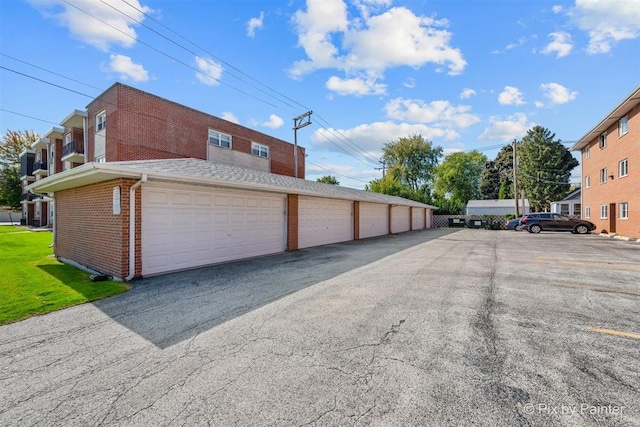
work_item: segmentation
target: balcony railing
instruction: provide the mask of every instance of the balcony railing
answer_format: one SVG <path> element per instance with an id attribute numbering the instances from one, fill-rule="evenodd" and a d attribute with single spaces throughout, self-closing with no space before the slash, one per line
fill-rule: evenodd
<path id="1" fill-rule="evenodd" d="M 48 170 L 48 166 L 47 161 L 36 161 L 34 164 L 33 168 L 34 172 L 39 170 L 43 170 L 47 171 Z"/>
<path id="2" fill-rule="evenodd" d="M 71 141 L 71 142 L 64 145 L 62 151 L 62 157 L 65 157 L 69 155 L 76 154 L 84 154 L 83 143 L 82 141 Z"/>
<path id="3" fill-rule="evenodd" d="M 22 193 L 20 199 L 22 201 L 26 201 L 30 202 L 34 200 L 35 196 L 35 194 L 29 193 Z"/>

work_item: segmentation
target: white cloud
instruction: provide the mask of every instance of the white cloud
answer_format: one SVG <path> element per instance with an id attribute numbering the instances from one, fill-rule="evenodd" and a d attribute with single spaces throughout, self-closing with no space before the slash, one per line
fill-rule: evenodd
<path id="1" fill-rule="evenodd" d="M 276 129 L 282 126 L 284 123 L 283 119 L 278 116 L 272 113 L 269 117 L 269 121 L 264 122 L 260 123 L 260 126 L 267 127 L 272 129 Z"/>
<path id="2" fill-rule="evenodd" d="M 526 37 L 520 37 L 517 42 L 513 42 L 507 45 L 502 51 L 500 50 L 496 50 L 492 51 L 492 54 L 501 54 L 509 50 L 511 50 L 522 46 L 526 43 L 527 39 Z"/>
<path id="3" fill-rule="evenodd" d="M 545 84 L 541 84 L 540 88 L 543 92 L 545 97 L 553 104 L 563 104 L 575 99 L 578 94 L 578 91 L 571 91 L 565 87 L 557 83 L 547 83 Z"/>
<path id="4" fill-rule="evenodd" d="M 388 102 L 385 107 L 387 117 L 398 120 L 407 121 L 415 123 L 428 123 L 440 127 L 449 127 L 464 128 L 479 122 L 480 118 L 476 115 L 470 113 L 471 107 L 463 105 L 455 106 L 448 101 L 443 100 L 433 101 L 428 104 L 421 100 L 397 98 Z"/>
<path id="5" fill-rule="evenodd" d="M 416 80 L 413 78 L 407 78 L 403 84 L 404 87 L 412 89 L 413 88 L 415 88 L 416 84 Z"/>
<path id="6" fill-rule="evenodd" d="M 498 100 L 501 105 L 521 105 L 525 104 L 525 103 L 522 97 L 523 95 L 518 88 L 510 86 L 505 86 L 505 90 L 498 95 Z"/>
<path id="7" fill-rule="evenodd" d="M 240 124 L 240 122 L 238 118 L 233 113 L 229 112 L 222 112 L 221 117 L 223 119 L 236 124 Z"/>
<path id="8" fill-rule="evenodd" d="M 76 0 L 72 3 L 79 8 L 73 7 L 61 0 L 27 0 L 31 5 L 42 13 L 45 17 L 54 19 L 69 30 L 74 37 L 104 51 L 108 51 L 111 45 L 118 45 L 124 47 L 134 46 L 137 36 L 134 26 L 138 24 L 123 14 L 127 15 L 136 20 L 142 22 L 145 17 L 143 13 L 149 13 L 153 10 L 146 6 L 141 5 L 138 0 L 129 0 L 130 6 L 123 2 L 114 6 L 117 10 L 102 2 L 91 0 Z M 88 15 L 94 15 L 98 20 Z"/>
<path id="9" fill-rule="evenodd" d="M 473 89 L 469 88 L 466 88 L 461 92 L 460 97 L 462 99 L 467 99 L 474 95 L 476 95 L 476 91 Z"/>
<path id="10" fill-rule="evenodd" d="M 430 17 L 418 16 L 405 7 L 396 7 L 388 9 L 381 13 L 375 14 L 379 9 L 388 7 L 391 2 L 386 0 L 360 0 L 355 2 L 361 16 L 354 16 L 350 21 L 345 0 L 307 0 L 307 11 L 299 10 L 295 13 L 293 20 L 298 37 L 298 45 L 304 48 L 307 58 L 294 63 L 289 71 L 291 78 L 299 78 L 305 74 L 321 69 L 334 69 L 344 71 L 346 76 L 341 80 L 346 81 L 364 75 L 380 80 L 384 78 L 384 71 L 388 68 L 403 66 L 418 68 L 428 63 L 448 68 L 450 74 L 460 74 L 467 64 L 460 50 L 450 46 L 452 33 L 446 29 L 449 23 L 445 20 L 436 20 Z"/>
<path id="11" fill-rule="evenodd" d="M 558 14 L 556 13 L 561 13 L 563 11 L 563 7 L 560 5 L 554 5 L 552 8 L 552 12 Z"/>
<path id="12" fill-rule="evenodd" d="M 538 108 L 542 108 L 544 107 L 544 103 L 539 101 L 535 101 L 534 105 Z"/>
<path id="13" fill-rule="evenodd" d="M 590 38 L 587 48 L 588 54 L 608 53 L 619 41 L 634 39 L 640 37 L 640 0 L 576 0 L 576 6 L 570 10 L 569 15 L 574 23 L 582 30 L 587 32 Z"/>
<path id="14" fill-rule="evenodd" d="M 107 67 L 103 67 L 103 71 L 118 73 L 120 79 L 125 80 L 130 80 L 134 82 L 147 82 L 149 79 L 148 73 L 142 65 L 134 63 L 130 57 L 124 55 L 112 54 L 110 57 L 110 62 Z"/>
<path id="15" fill-rule="evenodd" d="M 255 35 L 255 30 L 263 28 L 264 12 L 261 11 L 259 17 L 257 18 L 251 18 L 247 23 L 247 34 L 248 36 L 253 38 Z"/>
<path id="16" fill-rule="evenodd" d="M 549 37 L 553 39 L 541 52 L 544 54 L 551 54 L 556 53 L 556 57 L 559 58 L 569 55 L 573 47 L 572 39 L 570 34 L 565 32 L 554 32 L 549 34 Z"/>
<path id="17" fill-rule="evenodd" d="M 362 124 L 353 128 L 336 130 L 332 128 L 316 130 L 312 135 L 310 140 L 310 144 L 315 150 L 343 153 L 336 145 L 331 142 L 336 140 L 335 135 L 341 133 L 347 138 L 352 141 L 368 153 L 375 157 L 381 156 L 381 149 L 384 144 L 388 142 L 397 140 L 398 138 L 415 134 L 420 134 L 426 139 L 433 140 L 437 138 L 441 139 L 450 140 L 456 139 L 460 136 L 453 130 L 427 126 L 422 124 L 397 123 L 390 121 L 385 122 L 377 122 L 366 124 Z"/>
<path id="18" fill-rule="evenodd" d="M 326 83 L 326 87 L 330 90 L 339 94 L 340 95 L 354 95 L 358 96 L 369 95 L 380 95 L 386 93 L 386 85 L 378 83 L 376 83 L 375 77 L 366 79 L 361 78 L 343 79 L 332 75 Z"/>
<path id="19" fill-rule="evenodd" d="M 196 78 L 202 83 L 208 86 L 216 86 L 220 84 L 220 80 L 223 70 L 223 68 L 217 63 L 211 60 L 196 56 L 195 58 L 197 67 L 201 72 L 196 72 Z"/>
<path id="20" fill-rule="evenodd" d="M 509 141 L 524 136 L 528 130 L 536 124 L 529 121 L 525 113 L 517 113 L 502 120 L 496 116 L 492 116 L 489 120 L 491 125 L 487 128 L 484 131 L 479 137 L 480 140 L 486 140 Z"/>

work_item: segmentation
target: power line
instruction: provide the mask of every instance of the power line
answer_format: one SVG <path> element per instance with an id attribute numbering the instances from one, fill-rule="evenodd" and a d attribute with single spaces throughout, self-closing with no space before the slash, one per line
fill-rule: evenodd
<path id="1" fill-rule="evenodd" d="M 329 169 L 319 165 L 308 160 L 306 160 L 306 163 L 308 163 L 317 167 L 321 169 L 336 175 L 349 179 L 366 183 L 368 184 L 370 182 L 368 181 L 353 177 L 333 171 Z"/>
<path id="2" fill-rule="evenodd" d="M 58 123 L 43 119 L 32 116 L 17 112 L 1 108 L 0 107 L 0 111 L 20 116 L 39 121 L 55 125 L 59 125 L 59 123 Z"/>

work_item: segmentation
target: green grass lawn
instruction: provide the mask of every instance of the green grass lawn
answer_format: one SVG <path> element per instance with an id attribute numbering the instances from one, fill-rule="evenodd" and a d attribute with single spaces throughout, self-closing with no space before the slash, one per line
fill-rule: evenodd
<path id="1" fill-rule="evenodd" d="M 50 247 L 52 240 L 52 232 L 32 232 L 25 229 L 8 225 L 0 225 L 0 325 L 17 321 L 35 315 L 47 313 L 67 307 L 97 300 L 126 291 L 130 288 L 128 284 L 113 281 L 91 282 L 89 274 L 72 266 L 61 263 L 56 260 Z"/>

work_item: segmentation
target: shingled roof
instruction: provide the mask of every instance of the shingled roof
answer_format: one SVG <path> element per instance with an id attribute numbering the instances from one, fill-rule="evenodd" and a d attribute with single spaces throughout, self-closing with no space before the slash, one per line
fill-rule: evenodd
<path id="1" fill-rule="evenodd" d="M 313 196 L 367 202 L 437 209 L 433 206 L 402 198 L 335 185 L 327 184 L 250 169 L 221 164 L 199 159 L 187 158 L 183 159 L 149 160 L 100 163 L 90 163 L 53 175 L 29 185 L 27 189 L 38 193 L 55 192 L 121 177 L 139 178 L 145 173 L 148 180 L 157 181 L 179 182 L 186 184 L 197 184 L 231 188 Z"/>

